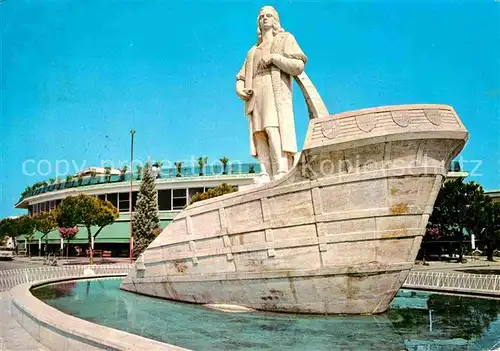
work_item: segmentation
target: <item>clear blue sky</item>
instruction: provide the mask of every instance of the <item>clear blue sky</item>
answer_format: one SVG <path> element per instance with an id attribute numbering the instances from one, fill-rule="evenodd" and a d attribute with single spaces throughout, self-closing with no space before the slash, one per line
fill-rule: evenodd
<path id="1" fill-rule="evenodd" d="M 0 2 L 1 22 L 1 97 L 0 178 L 1 194 L 0 217 L 23 213 L 13 208 L 25 186 L 53 177 L 57 160 L 74 161 L 75 167 L 98 165 L 107 158 L 116 162 L 129 159 L 129 129 L 137 130 L 135 152 L 138 159 L 186 160 L 206 154 L 212 162 L 224 155 L 233 160 L 250 161 L 247 124 L 242 105 L 234 93 L 235 77 L 249 48 L 256 40 L 256 13 L 263 4 L 272 4 L 279 10 L 283 27 L 293 33 L 309 59 L 306 69 L 332 113 L 383 105 L 415 103 L 440 103 L 453 105 L 471 134 L 463 154 L 469 172 L 476 167 L 474 160 L 480 160 L 479 175 L 467 178 L 481 183 L 486 189 L 500 189 L 500 2 L 491 1 L 459 3 L 450 1 L 414 2 L 247 1 L 137 1 L 89 0 L 83 1 L 29 0 L 5 0 Z M 305 105 L 295 88 L 295 113 L 298 141 L 301 146 L 308 126 Z M 35 163 L 44 175 L 51 166 L 52 174 L 45 176 L 36 173 Z M 23 163 L 33 159 L 28 168 L 23 173 Z"/>

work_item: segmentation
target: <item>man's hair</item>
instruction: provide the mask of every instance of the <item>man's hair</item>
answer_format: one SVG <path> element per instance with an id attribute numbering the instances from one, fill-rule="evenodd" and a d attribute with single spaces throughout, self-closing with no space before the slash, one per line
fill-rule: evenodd
<path id="1" fill-rule="evenodd" d="M 272 31 L 274 37 L 276 34 L 280 32 L 284 32 L 284 29 L 281 27 L 280 22 L 279 15 L 275 8 L 271 6 L 265 6 L 261 8 L 257 17 L 257 45 L 259 45 L 262 41 L 262 35 L 259 23 L 259 18 L 262 11 L 266 9 L 270 9 L 272 13 L 275 20 Z"/>

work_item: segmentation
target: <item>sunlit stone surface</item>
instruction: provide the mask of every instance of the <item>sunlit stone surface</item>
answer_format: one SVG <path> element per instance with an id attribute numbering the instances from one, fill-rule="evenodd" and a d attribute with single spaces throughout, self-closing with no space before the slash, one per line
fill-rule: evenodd
<path id="1" fill-rule="evenodd" d="M 259 12 L 257 45 L 251 48 L 237 77 L 236 92 L 244 102 L 250 128 L 251 154 L 259 158 L 262 172 L 256 185 L 225 196 L 196 203 L 184 209 L 147 249 L 121 287 L 125 290 L 163 298 L 205 304 L 230 304 L 261 310 L 330 314 L 371 314 L 384 312 L 404 281 L 415 260 L 435 200 L 451 161 L 463 148 L 468 134 L 453 108 L 443 105 L 406 105 L 373 108 L 331 115 L 304 70 L 307 59 L 292 35 L 281 28 L 278 14 L 272 7 L 265 7 Z M 291 90 L 292 77 L 297 81 L 307 104 L 310 120 L 302 152 L 297 154 Z"/>
<path id="2" fill-rule="evenodd" d="M 379 313 L 385 311 L 404 281 L 415 260 L 429 216 L 450 162 L 462 148 L 467 138 L 467 132 L 453 109 L 444 105 L 406 105 L 368 109 L 311 119 L 301 158 L 295 167 L 283 178 L 255 188 L 196 203 L 184 209 L 148 248 L 122 285 L 121 289 L 164 298 L 206 304 L 232 304 L 262 310 L 330 314 L 354 314 Z M 431 122 L 427 116 L 428 111 L 441 116 L 440 125 Z M 410 121 L 406 127 L 395 122 L 395 117 Z M 340 129 L 334 134 L 330 128 Z"/>

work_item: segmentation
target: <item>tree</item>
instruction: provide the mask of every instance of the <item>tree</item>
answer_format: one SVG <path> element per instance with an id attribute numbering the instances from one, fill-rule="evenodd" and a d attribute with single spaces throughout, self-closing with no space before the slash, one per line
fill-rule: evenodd
<path id="1" fill-rule="evenodd" d="M 22 198 L 29 196 L 33 192 L 34 188 L 34 186 L 26 186 L 25 190 L 21 193 L 21 197 L 24 197 Z"/>
<path id="2" fill-rule="evenodd" d="M 430 216 L 428 227 L 438 231 L 440 235 L 449 237 L 457 241 L 459 252 L 459 262 L 463 262 L 464 244 L 464 231 L 478 235 L 480 232 L 479 227 L 483 228 L 484 220 L 482 217 L 482 211 L 484 211 L 487 200 L 482 187 L 474 182 L 464 183 L 462 177 L 455 180 L 445 183 L 441 189 L 437 197 L 432 215 Z"/>
<path id="3" fill-rule="evenodd" d="M 35 225 L 36 230 L 43 234 L 41 238 L 45 240 L 45 244 L 48 245 L 48 234 L 53 230 L 57 229 L 57 217 L 56 212 L 58 210 L 53 210 L 53 211 L 41 213 L 34 217 Z"/>
<path id="4" fill-rule="evenodd" d="M 226 183 L 224 183 L 220 185 L 203 193 L 196 193 L 191 199 L 189 204 L 220 196 L 237 191 L 237 188 Z"/>
<path id="5" fill-rule="evenodd" d="M 203 173 L 204 168 L 207 163 L 208 157 L 204 156 L 206 157 L 199 157 L 197 161 L 199 166 L 199 175 L 202 176 L 204 175 L 204 171 Z"/>
<path id="6" fill-rule="evenodd" d="M 103 168 L 105 168 L 105 177 L 107 182 L 110 182 L 111 178 L 111 167 L 107 166 Z"/>
<path id="7" fill-rule="evenodd" d="M 163 162 L 161 161 L 156 161 L 152 166 L 156 168 L 156 176 L 157 178 L 161 178 L 162 174 L 162 170 Z"/>
<path id="8" fill-rule="evenodd" d="M 137 178 L 135 179 L 140 180 L 142 175 L 142 171 L 143 167 L 141 165 L 137 165 L 136 167 L 137 173 Z"/>
<path id="9" fill-rule="evenodd" d="M 223 173 L 221 174 L 226 175 L 227 175 L 227 166 L 229 162 L 229 159 L 225 156 L 221 158 L 220 161 L 222 163 L 223 169 Z"/>
<path id="10" fill-rule="evenodd" d="M 30 255 L 30 243 L 33 239 L 36 227 L 35 226 L 35 221 L 31 217 L 27 215 L 23 215 L 23 216 L 16 218 L 15 221 L 17 222 L 18 230 L 17 229 L 18 235 L 24 235 L 25 238 L 27 243 L 27 252 L 29 257 Z"/>
<path id="11" fill-rule="evenodd" d="M 68 175 L 66 178 L 66 182 L 68 185 L 71 181 L 72 183 L 74 179 L 74 176 L 72 175 Z"/>
<path id="12" fill-rule="evenodd" d="M 82 185 L 84 177 L 83 173 L 79 173 L 77 176 L 78 184 L 79 186 Z"/>
<path id="13" fill-rule="evenodd" d="M 59 228 L 60 237 L 63 239 L 67 239 L 67 245 L 66 256 L 68 259 L 69 255 L 69 248 L 70 240 L 74 238 L 79 231 L 79 230 L 77 226 L 76 226 L 72 228 Z"/>
<path id="14" fill-rule="evenodd" d="M 255 173 L 255 165 L 249 165 L 249 173 Z"/>
<path id="15" fill-rule="evenodd" d="M 155 177 L 152 170 L 151 164 L 147 162 L 144 168 L 143 179 L 138 193 L 133 222 L 133 227 L 132 231 L 133 235 L 133 242 L 134 256 L 137 256 L 144 251 L 159 233 L 159 223 L 157 201 L 157 191 L 155 181 Z"/>
<path id="16" fill-rule="evenodd" d="M 125 176 L 128 169 L 128 166 L 126 165 L 124 165 L 120 171 L 120 180 L 123 181 L 125 180 Z"/>
<path id="17" fill-rule="evenodd" d="M 93 253 L 92 242 L 102 230 L 106 226 L 113 223 L 119 216 L 118 209 L 108 201 L 101 200 L 95 197 L 82 194 L 76 197 L 70 196 L 65 198 L 61 203 L 57 209 L 57 218 L 58 226 L 66 228 L 77 226 L 85 227 L 87 229 L 90 258 L 90 264 L 93 264 Z M 98 227 L 96 232 L 92 233 L 92 226 Z"/>
<path id="18" fill-rule="evenodd" d="M 5 218 L 0 221 L 0 238 L 1 238 L 6 236 L 11 238 L 14 239 L 18 236 L 19 236 L 18 230 L 19 230 L 18 222 L 13 218 Z"/>
<path id="19" fill-rule="evenodd" d="M 488 196 L 484 208 L 482 212 L 478 214 L 481 218 L 481 222 L 477 223 L 479 225 L 474 225 L 474 223 L 470 223 L 474 226 L 473 232 L 477 234 L 480 239 L 484 241 L 486 245 L 486 249 L 487 259 L 490 261 L 494 261 L 493 257 L 494 251 L 497 248 L 500 241 L 500 203 L 493 203 Z"/>
<path id="20" fill-rule="evenodd" d="M 181 161 L 177 162 L 174 163 L 177 172 L 176 177 L 182 177 L 182 166 L 183 162 Z"/>

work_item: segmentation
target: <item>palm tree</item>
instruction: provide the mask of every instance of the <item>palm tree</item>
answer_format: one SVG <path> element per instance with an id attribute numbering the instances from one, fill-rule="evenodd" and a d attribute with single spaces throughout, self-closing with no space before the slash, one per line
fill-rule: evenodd
<path id="1" fill-rule="evenodd" d="M 204 156 L 206 157 L 199 157 L 197 161 L 199 166 L 199 175 L 202 176 L 205 174 L 203 173 L 204 167 L 207 163 L 208 157 Z"/>
<path id="2" fill-rule="evenodd" d="M 162 174 L 162 170 L 163 162 L 161 161 L 157 161 L 151 166 L 156 167 L 157 171 L 156 179 L 157 178 L 161 178 Z"/>
<path id="3" fill-rule="evenodd" d="M 70 182 L 72 183 L 73 181 L 73 177 L 74 179 L 73 175 L 68 175 L 66 178 L 65 187 L 67 184 L 68 186 Z M 72 185 L 74 184 L 70 184 Z"/>
<path id="4" fill-rule="evenodd" d="M 229 162 L 229 159 L 225 156 L 221 158 L 220 161 L 222 163 L 223 169 L 223 173 L 221 174 L 226 175 L 227 175 L 227 166 Z"/>
<path id="5" fill-rule="evenodd" d="M 29 195 L 33 189 L 32 190 L 32 186 L 26 186 L 25 190 L 22 192 L 21 196 L 24 196 L 22 197 Z"/>
<path id="6" fill-rule="evenodd" d="M 105 173 L 106 181 L 109 182 L 110 182 L 111 178 L 111 167 L 107 166 L 103 168 L 105 168 Z"/>
<path id="7" fill-rule="evenodd" d="M 94 179 L 95 179 L 97 175 L 96 171 L 91 171 L 90 174 L 90 179 L 89 184 L 91 184 Z"/>
<path id="8" fill-rule="evenodd" d="M 120 171 L 120 179 L 121 181 L 125 180 L 125 177 L 128 167 L 127 165 L 124 165 Z"/>
<path id="9" fill-rule="evenodd" d="M 83 173 L 79 173 L 77 177 L 78 181 L 78 185 L 80 186 L 82 184 L 84 177 Z"/>
<path id="10" fill-rule="evenodd" d="M 50 178 L 49 181 L 50 185 L 53 185 L 55 183 L 56 179 L 54 178 Z"/>
<path id="11" fill-rule="evenodd" d="M 137 178 L 135 179 L 140 180 L 141 178 L 143 167 L 141 165 L 137 165 L 136 167 L 137 173 Z"/>
<path id="12" fill-rule="evenodd" d="M 177 162 L 174 163 L 174 164 L 176 168 L 177 172 L 176 177 L 182 177 L 182 166 L 183 162 L 181 161 Z"/>

